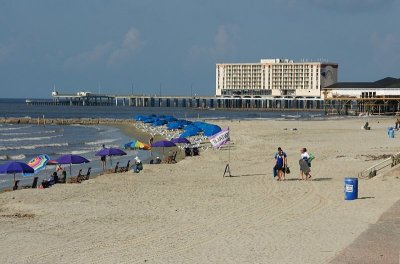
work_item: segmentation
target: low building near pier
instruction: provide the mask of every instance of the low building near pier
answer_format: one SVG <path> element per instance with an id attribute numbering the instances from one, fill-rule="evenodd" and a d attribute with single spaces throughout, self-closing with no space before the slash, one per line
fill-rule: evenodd
<path id="1" fill-rule="evenodd" d="M 322 88 L 322 91 L 324 99 L 343 98 L 382 98 L 380 99 L 389 98 L 400 98 L 400 79 L 389 77 L 373 82 L 339 82 L 324 88 Z"/>
<path id="2" fill-rule="evenodd" d="M 374 114 L 400 114 L 400 78 L 389 77 L 373 82 L 339 82 L 321 89 L 322 91 L 326 112 L 330 112 L 334 113 L 336 112 L 348 114 L 349 113 L 354 112 L 355 114 L 368 112 Z"/>

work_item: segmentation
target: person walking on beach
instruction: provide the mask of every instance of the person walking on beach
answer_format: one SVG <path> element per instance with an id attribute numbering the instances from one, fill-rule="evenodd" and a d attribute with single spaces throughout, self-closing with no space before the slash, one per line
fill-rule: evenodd
<path id="1" fill-rule="evenodd" d="M 311 165 L 310 156 L 307 152 L 307 150 L 306 148 L 302 148 L 301 150 L 300 148 L 301 157 L 300 155 L 300 164 L 301 164 L 302 164 L 301 161 L 303 161 L 303 167 L 302 165 L 300 165 L 301 179 L 302 180 L 306 180 L 311 178 L 311 168 L 310 170 Z"/>
<path id="2" fill-rule="evenodd" d="M 396 120 L 395 125 L 395 129 L 397 129 L 395 130 L 400 129 L 400 117 L 397 117 Z"/>
<path id="3" fill-rule="evenodd" d="M 278 150 L 276 154 L 275 155 L 274 178 L 275 177 L 277 176 L 279 178 L 276 180 L 281 181 L 285 180 L 285 169 L 287 165 L 287 156 L 285 152 L 284 153 L 281 147 L 278 147 Z M 276 172 L 276 176 L 275 175 Z"/>
<path id="4" fill-rule="evenodd" d="M 102 163 L 102 167 L 103 173 L 105 172 L 106 168 L 106 156 L 104 155 L 105 156 L 101 156 L 101 158 L 100 158 Z M 103 144 L 102 146 L 104 150 L 105 146 L 105 145 Z"/>

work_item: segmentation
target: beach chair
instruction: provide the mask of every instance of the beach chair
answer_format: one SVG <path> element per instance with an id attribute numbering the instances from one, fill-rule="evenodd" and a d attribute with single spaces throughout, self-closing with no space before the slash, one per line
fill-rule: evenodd
<path id="1" fill-rule="evenodd" d="M 119 169 L 119 162 L 117 162 L 115 168 L 114 169 L 114 173 L 117 173 Z"/>
<path id="2" fill-rule="evenodd" d="M 85 176 L 82 177 L 82 180 L 89 180 L 89 179 L 91 172 L 91 167 L 89 167 Z"/>
<path id="3" fill-rule="evenodd" d="M 39 177 L 34 177 L 32 184 L 33 185 L 27 185 L 21 187 L 25 189 L 32 188 L 37 188 L 38 178 Z"/>
<path id="4" fill-rule="evenodd" d="M 13 191 L 18 189 L 18 185 L 20 181 L 21 180 L 16 180 L 13 187 Z"/>
<path id="5" fill-rule="evenodd" d="M 185 149 L 185 156 L 192 156 L 192 152 L 191 148 L 187 147 Z"/>
<path id="6" fill-rule="evenodd" d="M 77 176 L 73 177 L 72 176 L 69 180 L 69 183 L 81 183 L 82 179 L 82 169 L 80 169 Z"/>
<path id="7" fill-rule="evenodd" d="M 119 172 L 125 172 L 129 171 L 130 165 L 130 160 L 128 160 L 126 167 L 121 167 Z"/>
<path id="8" fill-rule="evenodd" d="M 66 176 L 67 178 L 66 173 L 67 172 L 63 171 L 62 176 L 63 177 L 58 180 L 58 183 L 65 184 L 66 182 Z"/>
<path id="9" fill-rule="evenodd" d="M 193 152 L 193 156 L 199 156 L 199 151 L 198 147 L 194 147 L 192 151 Z"/>
<path id="10" fill-rule="evenodd" d="M 175 151 L 172 155 L 171 159 L 171 163 L 177 163 L 176 159 L 177 153 L 177 151 Z"/>

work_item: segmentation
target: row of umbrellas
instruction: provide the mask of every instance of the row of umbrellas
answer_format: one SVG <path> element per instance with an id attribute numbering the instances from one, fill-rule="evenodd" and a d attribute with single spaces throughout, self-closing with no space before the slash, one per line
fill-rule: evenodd
<path id="1" fill-rule="evenodd" d="M 222 130 L 219 126 L 212 124 L 204 122 L 197 121 L 193 122 L 186 120 L 179 120 L 172 116 L 165 116 L 161 115 L 161 116 L 154 115 L 146 116 L 140 115 L 135 117 L 135 121 L 140 121 L 146 123 L 150 123 L 154 126 L 159 126 L 166 125 L 166 128 L 170 130 L 175 129 L 183 129 L 183 133 L 179 137 L 185 138 L 195 136 L 202 132 L 204 136 L 210 137 L 216 134 Z"/>
<path id="2" fill-rule="evenodd" d="M 39 155 L 27 163 L 15 161 L 0 165 L 0 174 L 14 174 L 14 184 L 15 182 L 15 176 L 17 173 L 21 173 L 25 176 L 30 176 L 44 169 L 47 165 L 68 164 L 70 165 L 70 174 L 72 174 L 72 164 L 78 164 L 89 163 L 89 160 L 79 155 L 73 155 L 71 154 L 62 156 L 55 160 L 51 160 L 48 155 L 42 154 L 44 155 Z M 96 156 L 110 156 L 110 160 L 112 156 L 120 156 L 127 155 L 127 153 L 117 148 L 104 148 L 95 153 Z M 190 141 L 186 139 L 182 138 L 178 138 L 171 141 L 158 141 L 152 144 L 151 147 L 162 147 L 163 149 L 166 147 L 173 147 L 177 145 L 174 143 L 190 143 Z"/>
<path id="3" fill-rule="evenodd" d="M 164 147 L 174 147 L 178 144 L 188 144 L 191 142 L 186 138 L 202 133 L 206 136 L 211 136 L 221 131 L 219 126 L 203 122 L 193 122 L 186 120 L 179 120 L 172 116 L 156 115 L 152 115 L 148 116 L 136 116 L 135 119 L 146 123 L 150 123 L 154 126 L 159 126 L 166 125 L 167 129 L 183 129 L 183 133 L 177 138 L 175 138 L 170 141 L 165 140 L 154 142 L 151 146 L 139 141 L 134 140 L 124 145 L 125 148 L 138 149 L 143 149 L 147 150 L 153 147 L 162 147 L 164 152 Z M 14 174 L 14 183 L 15 181 L 15 174 L 22 173 L 26 176 L 32 175 L 43 169 L 48 165 L 65 164 L 70 164 L 70 175 L 72 168 L 72 164 L 81 164 L 90 162 L 89 160 L 79 155 L 65 155 L 60 157 L 56 160 L 52 160 L 46 155 L 39 155 L 27 163 L 15 161 L 0 165 L 0 174 Z M 127 155 L 125 152 L 117 148 L 104 148 L 94 154 L 97 156 L 120 156 Z"/>
<path id="4" fill-rule="evenodd" d="M 14 184 L 15 182 L 15 174 L 21 173 L 25 176 L 30 176 L 44 169 L 47 165 L 68 164 L 70 165 L 70 175 L 72 168 L 72 164 L 78 164 L 89 163 L 89 160 L 79 155 L 74 155 L 70 154 L 68 155 L 64 155 L 55 160 L 50 160 L 48 155 L 42 154 L 44 155 L 39 155 L 31 160 L 27 163 L 15 161 L 0 165 L 0 174 L 14 174 Z M 104 148 L 96 153 L 95 156 L 119 156 L 126 155 L 125 151 L 115 148 Z"/>

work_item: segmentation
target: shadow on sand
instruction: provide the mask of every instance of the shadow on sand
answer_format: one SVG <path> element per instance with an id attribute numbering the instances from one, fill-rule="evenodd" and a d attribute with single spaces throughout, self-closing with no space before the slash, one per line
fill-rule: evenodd
<path id="1" fill-rule="evenodd" d="M 332 178 L 315 178 L 310 180 L 314 181 L 330 181 L 334 179 Z"/>
<path id="2" fill-rule="evenodd" d="M 361 197 L 356 199 L 375 199 L 375 197 L 369 196 L 365 197 Z"/>

